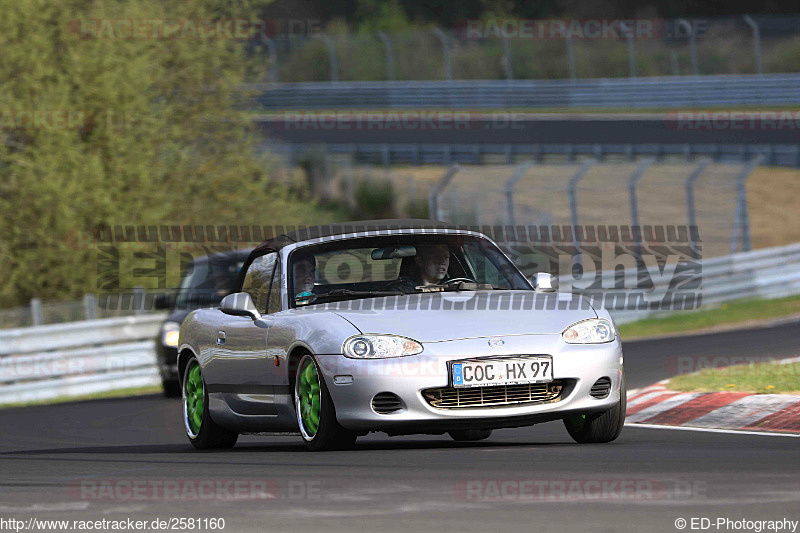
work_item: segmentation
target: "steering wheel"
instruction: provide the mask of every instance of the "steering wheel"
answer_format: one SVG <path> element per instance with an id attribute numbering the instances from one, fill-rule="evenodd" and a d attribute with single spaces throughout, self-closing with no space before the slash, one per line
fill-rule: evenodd
<path id="1" fill-rule="evenodd" d="M 476 281 L 470 278 L 462 277 L 458 277 L 460 278 L 453 278 L 446 281 L 442 283 L 442 285 L 447 286 L 454 283 L 461 282 L 473 283 L 477 283 Z"/>

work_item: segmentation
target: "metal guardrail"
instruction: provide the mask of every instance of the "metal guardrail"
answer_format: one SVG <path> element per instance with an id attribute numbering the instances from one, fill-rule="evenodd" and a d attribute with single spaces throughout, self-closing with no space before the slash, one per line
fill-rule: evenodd
<path id="1" fill-rule="evenodd" d="M 747 298 L 758 298 L 767 299 L 800 294 L 800 242 L 791 245 L 757 250 L 708 259 L 702 261 L 702 284 L 701 293 L 703 306 L 714 305 L 728 301 Z M 639 320 L 644 318 L 665 316 L 675 311 L 637 310 L 610 311 L 617 323 L 624 323 Z M 654 290 L 667 289 L 663 284 L 655 286 Z M 635 270 L 628 270 L 625 275 L 635 275 Z"/>
<path id="2" fill-rule="evenodd" d="M 719 106 L 768 106 L 795 105 L 800 103 L 800 74 L 769 74 L 765 75 L 724 75 L 562 80 L 486 80 L 440 81 L 330 82 L 309 83 L 255 84 L 243 86 L 243 93 L 258 94 L 253 100 L 239 102 L 243 107 L 282 110 L 288 109 L 411 108 L 463 109 L 496 108 L 680 108 Z"/>
<path id="3" fill-rule="evenodd" d="M 0 330 L 0 404 L 27 402 L 83 395 L 112 390 L 159 385 L 160 380 L 156 365 L 153 341 L 164 318 L 164 313 L 68 323 L 4 330 Z"/>
<path id="4" fill-rule="evenodd" d="M 153 339 L 165 315 L 148 315 L 71 323 L 0 331 L 0 404 L 16 403 L 82 395 L 124 388 L 158 385 L 160 381 L 156 367 Z M 741 298 L 773 298 L 800 293 L 800 243 L 792 245 L 746 252 L 705 260 L 702 264 L 702 304 L 713 304 Z M 675 311 L 611 311 L 618 324 L 653 316 L 662 316 Z"/>
<path id="5" fill-rule="evenodd" d="M 470 145 L 448 144 L 328 144 L 323 146 L 298 144 L 269 143 L 270 151 L 286 156 L 292 166 L 300 156 L 321 149 L 329 154 L 350 156 L 355 162 L 388 165 L 448 165 L 457 163 L 471 165 L 485 164 L 488 158 L 503 159 L 510 165 L 520 158 L 531 158 L 537 160 L 550 156 L 563 158 L 567 163 L 586 156 L 601 160 L 611 156 L 622 157 L 632 160 L 640 157 L 671 158 L 691 158 L 708 157 L 717 162 L 741 162 L 763 154 L 763 165 L 800 167 L 800 145 L 685 144 L 476 144 Z"/>

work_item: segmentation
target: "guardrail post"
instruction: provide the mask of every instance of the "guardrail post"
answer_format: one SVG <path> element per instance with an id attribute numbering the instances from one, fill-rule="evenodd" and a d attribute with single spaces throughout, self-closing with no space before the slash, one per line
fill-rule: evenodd
<path id="1" fill-rule="evenodd" d="M 632 230 L 635 235 L 636 228 L 640 226 L 637 200 L 636 189 L 638 182 L 644 175 L 646 171 L 656 158 L 648 158 L 641 162 L 633 173 L 629 178 L 628 185 L 630 200 L 631 220 Z M 635 239 L 635 245 L 637 262 L 641 256 L 641 230 Z"/>
<path id="2" fill-rule="evenodd" d="M 513 69 L 511 59 L 511 54 L 507 36 L 504 35 L 502 38 L 503 52 L 503 65 L 507 81 L 508 80 L 513 80 Z"/>
<path id="3" fill-rule="evenodd" d="M 692 68 L 692 72 L 695 76 L 699 74 L 698 65 L 696 45 L 696 38 L 695 33 L 691 24 L 687 20 L 683 19 L 678 19 L 677 21 L 680 25 L 686 29 L 689 38 L 690 50 L 690 55 Z"/>
<path id="4" fill-rule="evenodd" d="M 394 57 L 391 39 L 385 32 L 379 31 L 376 36 L 383 42 L 384 48 L 387 74 L 387 78 L 390 82 L 395 80 L 395 74 Z"/>
<path id="5" fill-rule="evenodd" d="M 460 165 L 454 164 L 456 165 L 451 165 L 440 179 L 431 189 L 428 196 L 429 206 L 429 215 L 436 220 L 440 220 L 440 213 L 439 196 L 451 181 L 455 175 L 460 169 Z"/>
<path id="6" fill-rule="evenodd" d="M 327 48 L 329 57 L 330 78 L 332 82 L 339 82 L 338 63 L 336 52 L 336 46 L 334 40 L 326 34 L 320 32 L 319 36 L 324 42 Z"/>
<path id="7" fill-rule="evenodd" d="M 513 197 L 513 189 L 516 184 L 524 175 L 527 170 L 532 164 L 532 162 L 526 162 L 519 165 L 515 170 L 510 178 L 506 182 L 504 186 L 505 207 L 506 209 L 508 224 L 513 227 L 515 223 Z"/>
<path id="8" fill-rule="evenodd" d="M 42 301 L 38 298 L 32 298 L 30 301 L 30 306 L 32 325 L 35 326 L 39 326 L 43 324 Z"/>
<path id="9" fill-rule="evenodd" d="M 756 64 L 756 70 L 759 75 L 763 75 L 761 59 L 761 48 L 760 29 L 757 23 L 748 15 L 744 15 L 743 18 L 753 32 L 754 44 L 754 49 Z"/>
<path id="10" fill-rule="evenodd" d="M 694 233 L 691 229 L 692 227 L 697 226 L 695 205 L 694 200 L 694 185 L 696 181 L 707 167 L 713 161 L 709 158 L 703 158 L 696 166 L 685 181 L 685 189 L 687 206 L 688 224 L 690 228 L 690 246 L 693 250 L 696 246 L 696 243 L 692 240 Z"/>
<path id="11" fill-rule="evenodd" d="M 445 79 L 452 80 L 452 70 L 449 40 L 448 36 L 439 28 L 434 28 L 433 32 L 441 42 L 443 54 L 443 59 Z"/>
<path id="12" fill-rule="evenodd" d="M 573 230 L 573 234 L 574 238 L 573 243 L 576 249 L 578 248 L 577 229 L 579 222 L 577 195 L 577 187 L 579 182 L 593 165 L 598 161 L 590 159 L 583 162 L 581 166 L 571 177 L 568 183 L 568 192 L 570 212 L 570 220 Z M 580 265 L 580 254 L 578 258 Z"/>
<path id="13" fill-rule="evenodd" d="M 270 67 L 270 81 L 276 84 L 279 80 L 279 72 L 278 68 L 279 66 L 277 50 L 275 43 L 271 38 L 264 36 L 263 41 L 268 49 L 270 57 L 272 60 Z"/>
<path id="14" fill-rule="evenodd" d="M 749 224 L 749 215 L 747 202 L 746 183 L 747 179 L 756 167 L 760 165 L 764 158 L 761 153 L 744 166 L 737 177 L 737 203 L 736 212 L 730 247 L 730 254 L 735 253 L 740 229 L 742 234 L 742 251 L 751 251 L 751 238 Z"/>
<path id="15" fill-rule="evenodd" d="M 568 63 L 570 75 L 570 79 L 575 80 L 577 77 L 577 72 L 576 63 L 573 45 L 571 36 L 569 33 L 566 37 L 566 43 L 568 59 Z"/>
<path id="16" fill-rule="evenodd" d="M 97 304 L 96 299 L 94 294 L 85 294 L 83 297 L 83 304 L 85 312 L 85 316 L 86 320 L 93 320 L 97 318 Z"/>

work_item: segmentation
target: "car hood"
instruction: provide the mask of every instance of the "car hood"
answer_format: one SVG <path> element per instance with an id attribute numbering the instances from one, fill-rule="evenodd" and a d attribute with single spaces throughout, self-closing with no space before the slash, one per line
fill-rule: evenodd
<path id="1" fill-rule="evenodd" d="M 582 298 L 568 294 L 544 294 L 531 291 L 467 291 L 458 293 L 431 293 L 356 300 L 336 303 L 336 314 L 353 324 L 361 333 L 390 334 L 408 337 L 421 342 L 435 342 L 460 339 L 514 335 L 559 334 L 570 325 L 578 321 L 597 317 L 594 309 Z"/>

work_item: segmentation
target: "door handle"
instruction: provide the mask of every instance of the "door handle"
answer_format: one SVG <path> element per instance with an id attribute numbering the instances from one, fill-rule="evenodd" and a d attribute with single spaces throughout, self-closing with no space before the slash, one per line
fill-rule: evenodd
<path id="1" fill-rule="evenodd" d="M 226 335 L 224 331 L 219 331 L 218 333 L 217 342 L 216 340 L 217 345 L 224 345 L 226 341 Z"/>

